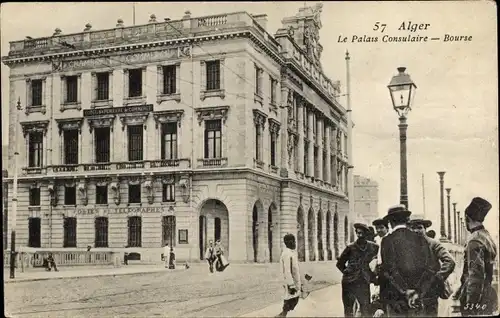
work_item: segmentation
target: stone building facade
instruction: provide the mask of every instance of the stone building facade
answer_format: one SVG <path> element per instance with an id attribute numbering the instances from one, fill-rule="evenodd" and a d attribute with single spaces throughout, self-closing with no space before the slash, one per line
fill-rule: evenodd
<path id="1" fill-rule="evenodd" d="M 351 142 L 347 132 L 346 111 L 334 97 L 340 94 L 338 82 L 332 82 L 323 72 L 320 60 L 322 48 L 319 41 L 321 5 L 301 9 L 297 16 L 283 19 L 283 26 L 273 37 L 266 29 L 266 15 L 249 15 L 244 12 L 194 18 L 187 12 L 181 20 L 158 22 L 153 14 L 148 24 L 128 27 L 120 19 L 114 29 L 95 31 L 88 24 L 82 33 L 65 35 L 59 28 L 49 37 L 11 42 L 9 55 L 2 60 L 10 69 L 10 118 L 9 141 L 12 146 L 18 140 L 19 157 L 14 159 L 13 148 L 9 149 L 9 166 L 18 159 L 19 189 L 17 219 L 17 245 L 50 249 L 91 247 L 140 253 L 142 260 L 158 261 L 165 242 L 174 246 L 178 260 L 200 260 L 209 240 L 220 239 L 231 261 L 276 262 L 279 258 L 284 234 L 293 233 L 298 236 L 299 255 L 302 261 L 333 259 L 347 242 L 349 218 L 347 188 L 347 143 Z M 17 123 L 15 105 L 19 101 L 23 109 Z"/>
<path id="2" fill-rule="evenodd" d="M 358 175 L 354 175 L 354 202 L 355 222 L 362 222 L 366 224 L 371 225 L 372 222 L 379 217 L 378 204 L 379 199 L 378 196 L 378 183 L 375 181 L 365 177 Z"/>

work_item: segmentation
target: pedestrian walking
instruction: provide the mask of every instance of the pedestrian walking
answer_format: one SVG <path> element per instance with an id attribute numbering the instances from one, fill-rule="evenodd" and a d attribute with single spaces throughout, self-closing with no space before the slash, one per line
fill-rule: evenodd
<path id="1" fill-rule="evenodd" d="M 174 249 L 172 245 L 170 248 L 169 254 L 169 258 L 168 267 L 170 269 L 175 269 L 176 267 L 176 259 Z"/>
<path id="2" fill-rule="evenodd" d="M 286 317 L 289 311 L 294 310 L 299 300 L 301 293 L 302 287 L 298 257 L 296 251 L 296 242 L 294 234 L 286 234 L 284 237 L 284 242 L 285 248 L 284 248 L 280 258 L 280 265 L 284 281 L 283 285 L 284 291 L 284 300 L 282 310 L 276 317 Z"/>
<path id="3" fill-rule="evenodd" d="M 462 316 L 485 316 L 494 315 L 498 309 L 498 297 L 497 292 L 492 286 L 495 261 L 497 254 L 497 247 L 490 234 L 485 228 L 483 224 L 485 218 L 492 206 L 487 200 L 476 196 L 465 210 L 467 231 L 471 233 L 467 241 L 465 249 L 463 271 L 461 279 L 461 285 L 455 296 L 460 302 L 460 307 Z"/>
<path id="4" fill-rule="evenodd" d="M 393 207 L 389 208 L 388 213 L 384 218 L 390 225 L 392 229 L 391 234 L 385 237 L 381 242 L 381 259 L 379 279 L 380 285 L 380 300 L 386 309 L 385 312 L 389 317 L 398 316 L 426 316 L 422 309 L 422 299 L 426 297 L 435 276 L 430 269 L 431 259 L 431 253 L 429 245 L 425 237 L 414 232 L 407 228 L 406 224 L 409 220 L 411 213 L 404 205 L 398 205 Z"/>
<path id="5" fill-rule="evenodd" d="M 210 273 L 213 273 L 214 269 L 214 263 L 216 259 L 215 250 L 214 251 L 213 241 L 211 240 L 210 239 L 208 248 L 206 250 L 205 254 L 205 258 L 207 261 L 209 265 L 209 269 Z"/>
<path id="6" fill-rule="evenodd" d="M 434 282 L 430 289 L 426 298 L 422 300 L 423 310 L 425 314 L 431 317 L 437 317 L 438 311 L 438 298 L 448 299 L 452 290 L 448 281 L 446 281 L 455 268 L 455 261 L 447 249 L 438 241 L 427 236 L 426 231 L 432 224 L 431 220 L 414 219 L 409 222 L 411 229 L 420 235 L 426 238 L 430 246 L 432 259 L 431 268 L 435 275 Z"/>
<path id="7" fill-rule="evenodd" d="M 375 280 L 374 273 L 369 269 L 369 264 L 376 256 L 378 252 L 378 246 L 373 242 L 366 240 L 370 232 L 368 226 L 360 223 L 355 223 L 354 226 L 357 239 L 354 243 L 349 244 L 341 254 L 337 262 L 337 268 L 343 273 L 342 282 L 342 299 L 344 307 L 344 315 L 351 318 L 354 314 L 354 307 L 356 300 L 359 305 L 359 310 L 362 316 L 368 316 L 370 313 L 370 283 Z"/>
<path id="8" fill-rule="evenodd" d="M 221 240 L 217 240 L 215 246 L 215 256 L 216 254 L 215 266 L 216 270 L 220 272 L 224 271 L 227 266 L 229 266 L 229 262 L 227 260 L 224 255 L 224 249 L 220 241 Z"/>
<path id="9" fill-rule="evenodd" d="M 163 249 L 163 258 L 165 266 L 165 268 L 169 268 L 170 260 L 170 248 L 168 243 L 166 243 Z"/>

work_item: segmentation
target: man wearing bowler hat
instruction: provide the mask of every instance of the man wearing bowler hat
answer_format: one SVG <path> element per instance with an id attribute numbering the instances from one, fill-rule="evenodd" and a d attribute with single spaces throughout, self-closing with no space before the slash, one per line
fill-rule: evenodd
<path id="1" fill-rule="evenodd" d="M 368 264 L 376 257 L 378 250 L 378 246 L 373 242 L 366 240 L 370 232 L 367 225 L 355 222 L 354 226 L 357 239 L 354 243 L 349 244 L 338 258 L 337 267 L 343 274 L 342 281 L 342 299 L 344 307 L 344 317 L 352 317 L 354 314 L 354 304 L 357 299 L 359 306 L 359 310 L 362 316 L 366 316 L 370 315 L 370 284 L 374 279 L 374 275 L 370 269 Z"/>
<path id="2" fill-rule="evenodd" d="M 430 227 L 433 223 L 429 220 L 417 219 L 412 219 L 409 223 L 413 231 L 425 237 L 428 242 L 430 247 L 432 260 L 431 267 L 432 270 L 435 274 L 435 278 L 426 298 L 423 301 L 424 312 L 429 316 L 434 317 L 438 315 L 438 298 L 448 299 L 450 290 L 449 284 L 446 281 L 455 268 L 455 261 L 447 249 L 438 241 L 426 235 L 426 229 Z"/>
<path id="3" fill-rule="evenodd" d="M 463 271 L 461 279 L 461 285 L 456 295 L 460 302 L 462 316 L 494 315 L 498 308 L 498 296 L 491 284 L 492 283 L 495 260 L 497 255 L 497 247 L 490 234 L 483 225 L 484 219 L 491 208 L 491 204 L 483 198 L 475 197 L 465 210 L 466 220 L 466 228 L 471 234 L 467 241 L 465 249 Z"/>
<path id="4" fill-rule="evenodd" d="M 391 234 L 384 238 L 381 243 L 381 255 L 380 276 L 381 281 L 380 299 L 385 306 L 388 317 L 395 316 L 425 316 L 423 309 L 422 299 L 426 297 L 434 279 L 434 275 L 430 269 L 431 259 L 431 253 L 427 239 L 423 236 L 412 231 L 406 227 L 411 213 L 404 205 L 398 205 L 393 207 L 389 208 L 388 213 L 384 218 L 391 226 L 392 230 Z"/>

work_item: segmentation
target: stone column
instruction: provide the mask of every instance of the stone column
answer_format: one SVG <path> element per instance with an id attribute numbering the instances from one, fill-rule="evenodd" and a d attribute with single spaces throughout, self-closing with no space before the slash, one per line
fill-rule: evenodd
<path id="1" fill-rule="evenodd" d="M 309 176 L 314 177 L 314 141 L 313 130 L 314 116 L 315 116 L 314 112 L 310 111 L 309 113 L 308 111 L 308 133 L 307 131 L 309 141 L 308 154 L 308 164 L 306 176 Z"/>
<path id="2" fill-rule="evenodd" d="M 316 133 L 317 142 L 319 147 L 318 148 L 318 179 L 323 180 L 325 180 L 323 174 L 323 146 L 324 148 L 323 141 L 323 126 L 324 122 L 322 117 L 318 117 L 317 122 L 317 130 L 316 128 L 317 134 Z"/>
<path id="3" fill-rule="evenodd" d="M 455 228 L 457 235 L 457 243 L 461 245 L 462 236 L 460 230 L 460 211 L 456 211 L 455 222 Z M 456 204 L 455 202 L 454 205 Z M 455 205 L 454 208 L 455 210 Z"/>
<path id="4" fill-rule="evenodd" d="M 447 218 L 448 226 L 448 239 L 451 243 L 452 239 L 451 224 L 451 219 L 450 202 L 450 196 L 451 188 L 446 188 L 447 196 L 447 204 L 448 220 Z"/>
<path id="5" fill-rule="evenodd" d="M 298 136 L 297 150 L 298 158 L 298 169 L 296 169 L 300 172 L 306 173 L 306 171 L 303 171 L 304 163 L 304 131 L 303 127 L 304 121 L 305 120 L 303 114 L 303 108 L 304 106 L 302 101 L 301 101 L 297 103 L 298 111 L 298 126 L 297 124 Z"/>
<path id="6" fill-rule="evenodd" d="M 457 227 L 456 208 L 456 204 L 458 203 L 452 203 L 453 205 L 454 224 L 453 229 L 454 235 L 453 239 L 454 238 L 453 242 L 456 244 L 458 244 Z"/>
<path id="7" fill-rule="evenodd" d="M 444 177 L 445 171 L 440 171 L 442 172 L 437 172 L 439 176 L 440 180 L 440 228 L 440 232 L 441 238 L 440 236 L 440 241 L 446 241 L 445 219 L 444 206 Z"/>
<path id="8" fill-rule="evenodd" d="M 330 148 L 331 138 L 330 133 L 331 135 L 330 126 L 325 122 L 326 127 L 325 130 L 326 137 L 325 140 L 325 144 L 324 146 L 326 150 L 326 164 L 325 162 L 326 168 L 326 175 L 322 177 L 324 181 L 330 184 L 331 182 L 331 152 Z"/>

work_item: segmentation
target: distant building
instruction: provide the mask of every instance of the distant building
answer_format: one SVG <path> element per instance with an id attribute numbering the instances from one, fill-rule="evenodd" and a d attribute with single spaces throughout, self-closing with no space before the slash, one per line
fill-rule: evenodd
<path id="1" fill-rule="evenodd" d="M 7 246 L 8 242 L 8 183 L 3 181 L 7 179 L 8 173 L 6 169 L 2 169 L 2 201 L 3 199 L 2 206 L 2 217 L 3 221 L 2 226 L 3 240 L 3 248 L 4 250 L 8 248 Z M 3 164 L 2 167 L 5 167 L 5 164 Z"/>
<path id="2" fill-rule="evenodd" d="M 369 224 L 378 217 L 378 183 L 375 181 L 365 177 L 357 175 L 354 175 L 354 217 L 357 222 L 361 222 Z"/>

